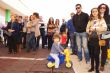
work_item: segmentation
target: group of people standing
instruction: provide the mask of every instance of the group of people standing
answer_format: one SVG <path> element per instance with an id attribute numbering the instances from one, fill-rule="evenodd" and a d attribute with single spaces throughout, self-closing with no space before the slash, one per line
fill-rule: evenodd
<path id="1" fill-rule="evenodd" d="M 22 16 L 18 16 L 14 15 L 11 16 L 11 20 L 8 24 L 6 28 L 7 34 L 9 35 L 8 37 L 8 41 L 9 53 L 13 53 L 11 52 L 17 53 L 18 50 L 21 44 L 23 44 L 24 47 L 22 48 L 26 48 L 26 51 L 29 52 L 32 50 L 32 51 L 36 51 L 39 46 L 40 35 L 41 37 L 42 35 L 42 48 L 44 48 L 44 45 L 47 43 L 49 51 L 52 47 L 53 41 L 53 36 L 56 32 L 57 33 L 60 35 L 61 35 L 61 44 L 63 47 L 68 46 L 69 38 L 70 40 L 70 47 L 72 50 L 72 54 L 74 54 L 78 56 L 79 61 L 82 61 L 83 57 L 82 56 L 82 49 L 84 50 L 84 54 L 86 62 L 87 64 L 91 59 L 91 66 L 90 70 L 87 71 L 90 72 L 94 71 L 94 67 L 96 73 L 100 73 L 99 69 L 99 65 L 101 71 L 104 71 L 104 69 L 107 57 L 107 50 L 109 47 L 109 39 L 103 40 L 107 43 L 103 46 L 99 45 L 99 41 L 102 40 L 99 36 L 105 32 L 110 30 L 110 20 L 109 9 L 108 5 L 104 4 L 100 4 L 98 7 L 91 9 L 90 17 L 87 13 L 86 13 L 82 11 L 82 7 L 81 4 L 76 4 L 75 9 L 76 7 L 76 15 L 75 13 L 71 13 L 71 19 L 66 22 L 63 18 L 61 28 L 60 25 L 60 20 L 58 19 L 55 20 L 55 24 L 54 22 L 54 18 L 52 17 L 50 17 L 48 22 L 47 24 L 47 28 L 45 27 L 44 23 L 39 23 L 42 22 L 42 18 L 40 18 L 39 13 L 32 13 L 34 14 L 29 17 L 29 21 L 27 16 L 22 22 Z M 92 37 L 94 33 L 95 32 L 96 32 L 97 38 Z M 101 61 L 100 60 L 100 53 L 101 55 Z M 45 29 L 47 29 L 48 30 L 46 32 Z M 100 61 L 101 63 L 101 67 L 100 65 Z M 99 51 L 101 50 L 102 52 Z M 95 63 L 95 67 L 94 65 Z"/>
<path id="2" fill-rule="evenodd" d="M 28 53 L 31 49 L 31 47 L 33 51 L 36 51 L 37 47 L 39 47 L 40 32 L 39 27 L 39 23 L 40 19 L 39 18 L 39 14 L 37 13 L 32 13 L 34 14 L 30 16 L 29 20 L 28 22 L 28 17 L 26 16 L 22 22 L 22 16 L 18 16 L 14 14 L 12 15 L 11 16 L 11 20 L 12 21 L 8 22 L 6 29 L 5 27 L 5 32 L 4 32 L 8 37 L 8 43 L 7 41 L 9 49 L 9 54 L 13 53 L 13 51 L 15 55 L 16 54 L 18 50 L 19 53 L 21 50 L 21 44 L 23 44 L 23 48 L 26 48 L 26 50 Z M 37 44 L 35 43 L 38 42 Z"/>
<path id="3" fill-rule="evenodd" d="M 106 62 L 107 56 L 107 49 L 109 49 L 109 43 L 108 45 L 109 39 L 104 40 L 106 43 L 104 45 L 100 45 L 99 43 L 102 39 L 100 38 L 102 34 L 105 34 L 103 33 L 110 30 L 109 28 L 110 28 L 109 24 L 110 26 L 110 20 L 109 9 L 107 5 L 106 4 L 102 4 L 95 8 L 91 9 L 90 17 L 88 14 L 81 11 L 82 7 L 81 4 L 77 4 L 76 7 L 76 9 L 77 13 L 73 16 L 72 21 L 73 21 L 73 25 L 75 28 L 76 41 L 78 49 L 77 50 L 77 54 L 80 62 L 81 60 L 82 62 L 82 47 L 84 51 L 84 54 L 86 62 L 86 63 L 90 62 L 88 61 L 91 60 L 91 66 L 90 70 L 87 71 L 90 72 L 94 71 L 94 67 L 95 68 L 95 72 L 97 73 L 101 72 L 99 70 L 99 66 L 100 66 L 100 70 L 103 71 L 104 71 L 104 67 Z M 101 55 L 101 61 L 100 60 L 100 53 Z M 100 61 L 101 63 L 101 65 L 100 65 Z M 100 51 L 101 49 L 101 53 Z"/>
<path id="4" fill-rule="evenodd" d="M 71 19 L 66 22 L 62 23 L 62 24 L 59 30 L 60 36 L 61 34 L 61 44 L 62 46 L 66 45 L 68 45 L 68 41 L 70 38 L 70 47 L 72 50 L 72 54 L 73 54 L 77 55 L 80 62 L 81 62 L 83 58 L 82 55 L 82 49 L 84 50 L 84 54 L 86 62 L 87 64 L 91 59 L 91 68 L 87 71 L 90 72 L 91 72 L 95 70 L 96 73 L 100 73 L 100 71 L 104 71 L 105 65 L 107 58 L 107 49 L 109 49 L 109 39 L 102 39 L 101 36 L 102 35 L 108 31 L 110 30 L 110 20 L 109 9 L 108 5 L 104 4 L 102 4 L 97 7 L 91 9 L 90 17 L 87 13 L 86 13 L 82 11 L 82 7 L 81 4 L 76 4 L 76 14 L 72 13 L 71 14 Z M 51 34 L 51 41 L 48 41 L 52 43 L 52 37 L 54 33 L 59 33 L 57 32 L 55 32 Z M 68 38 L 64 37 L 63 33 L 66 33 L 67 37 Z M 65 40 L 67 42 L 63 45 L 62 44 Z M 103 40 L 103 44 L 101 46 L 100 42 L 102 42 Z M 100 57 L 100 53 L 101 55 L 101 60 Z M 49 36 L 47 37 L 50 37 L 50 33 Z M 53 29 L 53 27 L 50 28 Z"/>

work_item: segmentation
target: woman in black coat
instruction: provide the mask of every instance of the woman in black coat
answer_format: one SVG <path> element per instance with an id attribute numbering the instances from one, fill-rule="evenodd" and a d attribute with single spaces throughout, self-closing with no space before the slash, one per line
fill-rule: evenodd
<path id="1" fill-rule="evenodd" d="M 9 21 L 7 26 L 7 31 L 8 31 L 8 33 L 10 33 L 8 34 L 8 48 L 10 49 L 8 50 L 9 54 L 13 53 L 16 54 L 17 53 L 17 39 L 19 39 L 17 37 L 19 35 L 18 33 L 19 33 L 19 25 L 18 25 L 18 22 L 17 23 L 16 16 L 15 15 L 11 15 L 11 21 L 10 22 Z M 11 34 L 9 35 L 9 34 Z"/>

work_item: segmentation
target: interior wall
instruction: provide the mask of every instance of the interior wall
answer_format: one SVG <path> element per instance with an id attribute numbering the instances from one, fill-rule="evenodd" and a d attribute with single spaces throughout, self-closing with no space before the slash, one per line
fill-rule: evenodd
<path id="1" fill-rule="evenodd" d="M 0 7 L 0 26 L 5 25 L 5 9 L 4 9 Z"/>
<path id="2" fill-rule="evenodd" d="M 5 16 L 5 9 L 4 9 L 0 7 L 0 15 Z"/>

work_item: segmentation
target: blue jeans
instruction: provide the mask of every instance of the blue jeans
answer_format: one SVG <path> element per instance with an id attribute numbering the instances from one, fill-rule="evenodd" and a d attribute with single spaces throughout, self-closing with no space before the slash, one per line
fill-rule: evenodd
<path id="1" fill-rule="evenodd" d="M 31 33 L 27 33 L 26 38 L 26 50 L 28 53 L 31 49 L 31 44 L 32 46 L 31 41 Z"/>
<path id="2" fill-rule="evenodd" d="M 76 31 L 76 41 L 78 49 L 78 57 L 81 62 L 82 58 L 82 47 L 84 50 L 84 54 L 86 62 L 88 62 L 90 60 L 88 48 L 87 43 L 88 42 L 87 37 L 87 33 L 85 32 L 81 33 L 77 33 Z"/>
<path id="3" fill-rule="evenodd" d="M 75 33 L 70 33 L 70 46 L 72 50 L 72 54 L 73 52 L 77 52 L 77 48 L 76 41 L 76 37 Z"/>
<path id="4" fill-rule="evenodd" d="M 31 46 L 33 51 L 36 51 L 36 40 L 35 33 L 33 32 L 31 32 Z"/>

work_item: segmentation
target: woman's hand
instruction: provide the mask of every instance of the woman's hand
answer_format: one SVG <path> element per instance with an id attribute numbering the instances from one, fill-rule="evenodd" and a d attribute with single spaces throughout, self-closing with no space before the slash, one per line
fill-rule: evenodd
<path id="1" fill-rule="evenodd" d="M 95 31 L 97 29 L 95 28 L 91 28 L 90 27 L 89 32 Z"/>
<path id="2" fill-rule="evenodd" d="M 9 32 L 14 32 L 16 30 L 8 29 Z"/>

